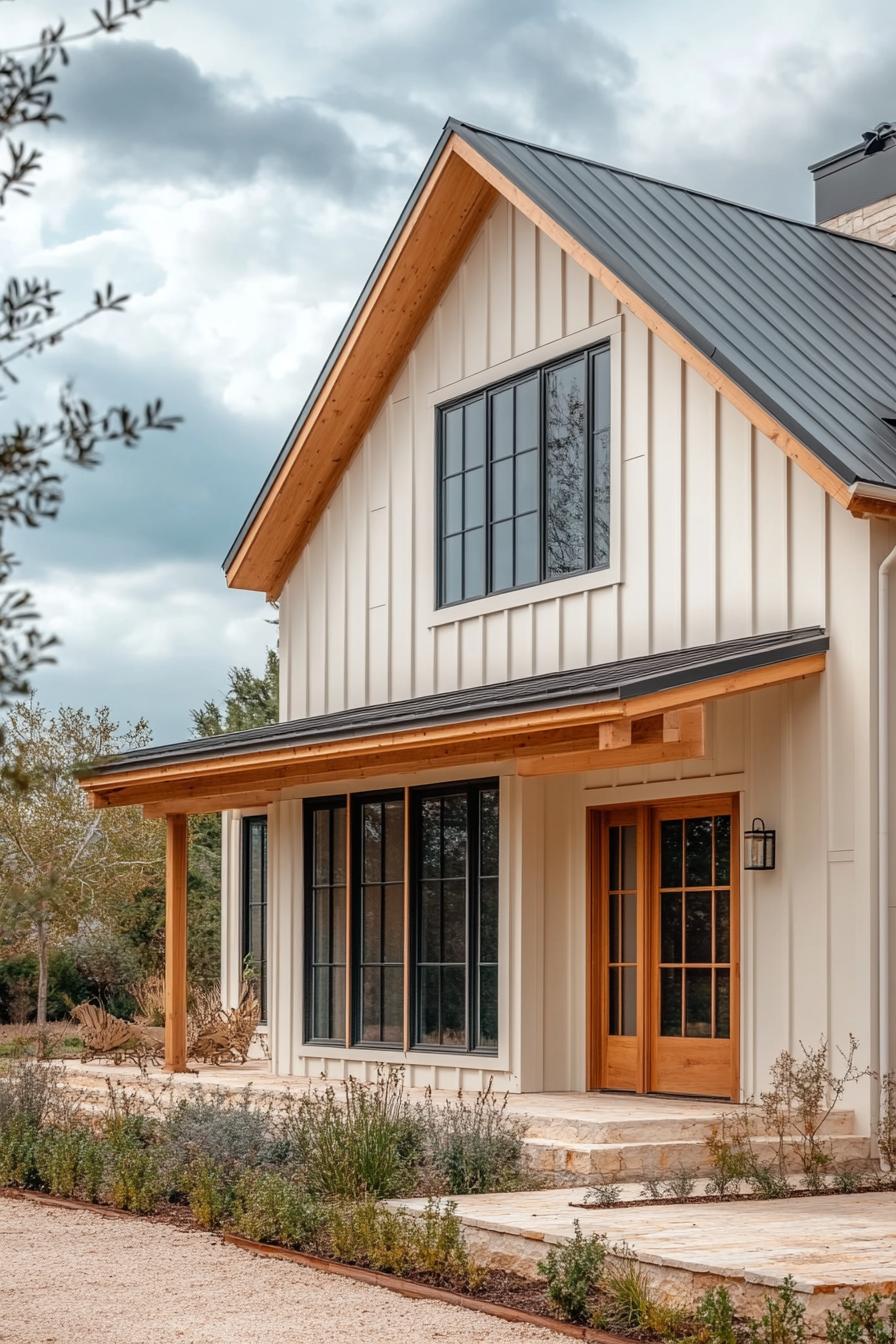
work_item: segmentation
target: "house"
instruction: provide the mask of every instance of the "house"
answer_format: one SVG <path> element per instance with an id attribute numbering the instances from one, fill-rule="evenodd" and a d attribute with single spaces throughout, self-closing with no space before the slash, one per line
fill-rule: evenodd
<path id="1" fill-rule="evenodd" d="M 148 816 L 167 816 L 167 1067 L 185 1067 L 185 814 L 218 809 L 225 813 L 222 973 L 231 1001 L 247 954 L 260 972 L 273 1069 L 280 1074 L 370 1077 L 381 1062 L 405 1062 L 412 1084 L 560 1091 L 608 1089 L 738 1098 L 760 1088 L 778 1051 L 826 1036 L 835 1050 L 856 1034 L 866 1061 L 888 1069 L 893 1055 L 891 941 L 894 718 L 888 705 L 896 638 L 888 576 L 896 553 L 896 126 L 814 167 L 820 225 L 795 222 L 450 120 L 225 561 L 227 583 L 279 600 L 282 722 L 268 728 L 136 751 L 97 766 L 83 782 L 95 807 L 142 803 Z M 852 1101 L 868 1123 L 872 1089 L 858 1084 Z"/>

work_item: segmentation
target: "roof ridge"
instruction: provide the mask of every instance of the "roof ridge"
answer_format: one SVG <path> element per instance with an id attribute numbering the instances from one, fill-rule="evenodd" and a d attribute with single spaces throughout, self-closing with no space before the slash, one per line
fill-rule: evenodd
<path id="1" fill-rule="evenodd" d="M 446 129 L 461 130 L 465 129 L 503 141 L 603 170 L 621 176 L 658 186 L 782 223 L 807 229 L 847 243 L 856 243 L 882 250 L 896 258 L 896 248 L 870 239 L 844 233 L 810 221 L 798 219 L 711 193 L 626 168 L 621 168 L 603 161 L 502 133 L 449 116 L 445 124 Z"/>

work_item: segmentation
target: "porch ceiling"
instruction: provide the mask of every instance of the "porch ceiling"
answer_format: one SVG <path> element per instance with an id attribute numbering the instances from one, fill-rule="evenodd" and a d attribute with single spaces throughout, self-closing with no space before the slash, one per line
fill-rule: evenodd
<path id="1" fill-rule="evenodd" d="M 822 672 L 829 638 L 819 626 L 715 644 L 371 707 L 358 708 L 237 733 L 134 751 L 88 767 L 80 781 L 94 807 L 141 804 L 152 815 L 264 806 L 289 789 L 322 782 L 352 780 L 452 766 L 514 761 L 519 774 L 549 774 L 703 755 L 703 704 L 714 699 Z"/>

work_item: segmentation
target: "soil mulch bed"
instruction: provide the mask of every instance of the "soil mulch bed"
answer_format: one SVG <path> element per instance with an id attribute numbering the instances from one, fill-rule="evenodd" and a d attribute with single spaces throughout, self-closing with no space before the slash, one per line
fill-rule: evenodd
<path id="1" fill-rule="evenodd" d="M 486 1271 L 479 1293 L 475 1296 L 442 1288 L 422 1276 L 413 1279 L 403 1278 L 286 1248 L 253 1241 L 235 1234 L 224 1233 L 221 1237 L 222 1242 L 258 1255 L 288 1260 L 316 1270 L 352 1279 L 418 1299 L 430 1299 L 491 1315 L 512 1322 L 531 1325 L 594 1344 L 632 1344 L 631 1338 L 563 1321 L 551 1314 L 545 1289 L 540 1283 L 511 1273 L 490 1269 Z M 90 1212 L 104 1217 L 134 1219 L 168 1224 L 182 1231 L 201 1231 L 186 1206 L 170 1205 L 153 1215 L 143 1215 L 77 1199 L 50 1195 L 43 1192 L 0 1187 L 0 1197 L 38 1203 L 55 1208 Z"/>
<path id="2" fill-rule="evenodd" d="M 896 1193 L 896 1184 L 891 1181 L 881 1180 L 860 1185 L 855 1190 L 843 1190 L 835 1188 L 812 1190 L 796 1187 L 790 1188 L 786 1194 L 774 1195 L 749 1191 L 722 1196 L 708 1194 L 677 1197 L 622 1199 L 606 1203 L 569 1200 L 568 1207 L 598 1212 L 640 1207 L 661 1207 L 668 1206 L 681 1207 L 695 1205 L 782 1200 L 797 1198 L 821 1198 L 829 1196 L 876 1193 Z"/>

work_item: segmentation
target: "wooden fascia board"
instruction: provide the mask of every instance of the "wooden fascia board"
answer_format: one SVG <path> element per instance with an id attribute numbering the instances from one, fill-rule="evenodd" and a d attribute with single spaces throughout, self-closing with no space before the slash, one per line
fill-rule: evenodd
<path id="1" fill-rule="evenodd" d="M 502 759 L 541 750 L 546 754 L 586 749 L 597 744 L 599 725 L 615 719 L 636 719 L 821 673 L 825 665 L 825 653 L 817 653 L 623 700 L 608 700 L 526 713 L 463 721 L 351 739 L 344 739 L 85 777 L 81 783 L 94 806 L 162 805 L 177 799 L 231 798 L 238 807 L 240 794 L 254 794 L 332 778 L 362 778 L 383 774 Z"/>
<path id="2" fill-rule="evenodd" d="M 505 198 L 611 293 L 655 334 L 739 410 L 761 432 L 797 463 L 817 483 L 844 507 L 848 507 L 850 487 L 767 411 L 626 284 L 478 151 L 459 137 L 456 151 Z"/>
<path id="3" fill-rule="evenodd" d="M 495 200 L 494 190 L 457 155 L 457 135 L 450 137 L 380 272 L 278 474 L 264 498 L 227 572 L 228 585 L 266 591 L 269 597 L 276 599 L 351 457 L 381 405 L 390 384 L 459 265 L 465 251 Z M 323 423 L 329 402 L 343 377 L 350 374 L 377 312 L 391 315 L 393 328 L 388 338 L 378 340 L 374 351 L 361 352 L 364 359 L 376 358 L 380 365 L 373 380 L 376 389 L 352 428 L 353 443 L 334 453 L 329 442 L 345 430 L 344 414 L 331 415 L 329 430 Z M 316 491 L 302 490 L 298 508 L 292 515 L 300 520 L 292 539 L 271 566 L 252 559 L 262 531 L 273 525 L 288 525 L 275 517 L 284 484 L 306 465 L 310 446 L 318 437 L 322 440 L 317 456 L 330 465 Z M 428 284 L 416 286 L 425 299 L 416 306 L 400 293 L 398 304 L 389 292 L 408 282 L 400 270 L 418 230 L 430 231 L 421 244 L 422 264 L 428 267 Z"/>

